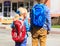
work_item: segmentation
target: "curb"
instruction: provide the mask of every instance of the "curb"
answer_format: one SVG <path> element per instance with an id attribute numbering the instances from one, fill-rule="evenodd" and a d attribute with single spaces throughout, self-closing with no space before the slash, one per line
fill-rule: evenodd
<path id="1" fill-rule="evenodd" d="M 60 32 L 56 31 L 52 31 L 49 33 L 54 34 L 60 34 Z"/>
<path id="2" fill-rule="evenodd" d="M 12 30 L 9 24 L 8 27 L 5 25 L 2 26 L 0 26 L 0 29 Z M 60 34 L 60 31 L 52 31 L 51 29 L 50 34 Z"/>
<path id="3" fill-rule="evenodd" d="M 2 25 L 1 27 L 0 25 L 0 29 L 2 29 L 11 30 L 11 29 L 10 25 Z"/>

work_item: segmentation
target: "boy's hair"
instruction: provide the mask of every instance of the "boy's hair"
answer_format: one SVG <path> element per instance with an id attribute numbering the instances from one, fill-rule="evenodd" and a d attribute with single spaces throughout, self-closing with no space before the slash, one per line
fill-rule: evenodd
<path id="1" fill-rule="evenodd" d="M 20 7 L 20 9 L 19 7 L 17 11 L 19 11 L 19 15 L 26 13 L 27 15 L 27 9 L 22 7 Z"/>
<path id="2" fill-rule="evenodd" d="M 46 4 L 48 0 L 45 0 L 45 3 L 43 4 Z"/>
<path id="3" fill-rule="evenodd" d="M 39 3 L 41 3 L 42 0 L 35 0 Z M 47 1 L 49 0 L 45 0 L 44 5 Z"/>
<path id="4" fill-rule="evenodd" d="M 37 0 L 35 1 L 40 2 L 42 0 Z"/>

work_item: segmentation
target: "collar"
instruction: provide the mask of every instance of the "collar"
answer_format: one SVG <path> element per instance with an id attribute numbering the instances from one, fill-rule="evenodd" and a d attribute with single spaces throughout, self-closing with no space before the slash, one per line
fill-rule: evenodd
<path id="1" fill-rule="evenodd" d="M 18 19 L 24 21 L 24 19 L 20 18 Z"/>

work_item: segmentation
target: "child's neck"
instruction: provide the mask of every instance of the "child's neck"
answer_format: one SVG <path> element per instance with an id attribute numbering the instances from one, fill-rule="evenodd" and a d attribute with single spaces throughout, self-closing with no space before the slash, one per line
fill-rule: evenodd
<path id="1" fill-rule="evenodd" d="M 24 17 L 22 16 L 18 17 L 21 18 L 23 21 L 24 19 Z"/>

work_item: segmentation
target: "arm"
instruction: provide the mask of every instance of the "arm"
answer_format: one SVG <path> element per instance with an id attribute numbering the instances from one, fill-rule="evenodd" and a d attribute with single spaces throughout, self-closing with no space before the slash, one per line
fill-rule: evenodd
<path id="1" fill-rule="evenodd" d="M 26 18 L 24 22 L 25 26 L 26 26 L 26 30 L 29 31 L 30 31 L 30 25 L 28 21 L 28 18 Z"/>
<path id="2" fill-rule="evenodd" d="M 46 15 L 47 21 L 47 31 L 50 31 L 51 29 L 51 19 L 50 10 L 48 8 L 47 13 L 47 17 Z"/>
<path id="3" fill-rule="evenodd" d="M 11 28 L 14 28 L 14 23 L 12 23 L 11 26 Z"/>

